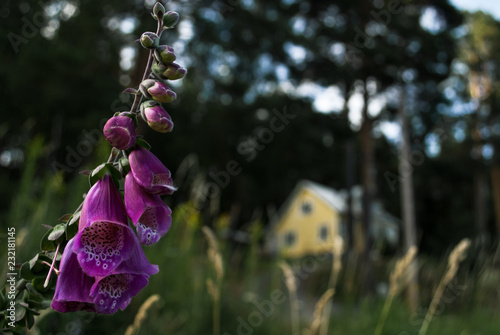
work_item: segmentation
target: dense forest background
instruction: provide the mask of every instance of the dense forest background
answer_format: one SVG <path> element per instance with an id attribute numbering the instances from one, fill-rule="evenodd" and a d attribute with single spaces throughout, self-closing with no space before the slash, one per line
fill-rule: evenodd
<path id="1" fill-rule="evenodd" d="M 37 329 L 45 335 L 75 326 L 74 334 L 123 334 L 144 300 L 159 293 L 159 306 L 148 317 L 162 322 L 145 323 L 148 333 L 207 334 L 217 320 L 211 316 L 213 295 L 206 292 L 206 281 L 214 276 L 200 226 L 212 227 L 220 244 L 225 272 L 219 283 L 221 332 L 236 333 L 242 319 L 255 311 L 255 301 L 267 300 L 274 288 L 286 291 L 279 260 L 262 253 L 266 229 L 295 186 L 304 179 L 343 191 L 358 185 L 363 189 L 361 226 L 365 247 L 355 262 L 346 251 L 332 312 L 334 334 L 369 334 L 377 325 L 395 258 L 415 245 L 419 251 L 418 273 L 419 299 L 395 300 L 385 328 L 387 334 L 407 334 L 423 323 L 422 307 L 431 300 L 451 247 L 466 237 L 472 242 L 467 260 L 451 286 L 458 294 L 443 306 L 444 314 L 428 334 L 496 333 L 498 329 L 498 237 L 500 233 L 500 160 L 497 147 L 500 139 L 500 23 L 488 14 L 461 12 L 445 0 L 362 0 L 338 1 L 185 0 L 166 3 L 167 9 L 180 12 L 180 24 L 162 34 L 162 43 L 174 46 L 180 64 L 189 70 L 185 79 L 171 84 L 179 97 L 167 107 L 175 125 L 173 133 L 165 137 L 143 126 L 138 129 L 172 173 L 179 190 L 165 200 L 174 211 L 172 228 L 158 251 L 145 251 L 162 270 L 124 312 L 113 318 L 93 315 L 63 315 L 49 310 L 37 318 Z M 142 32 L 155 30 L 149 13 L 155 1 L 144 0 L 4 0 L 0 5 L 0 227 L 16 227 L 16 257 L 24 263 L 36 253 L 46 225 L 54 226 L 61 214 L 75 210 L 88 188 L 88 180 L 78 172 L 95 167 L 109 156 L 110 145 L 102 139 L 102 126 L 116 112 L 130 109 L 133 99 L 122 90 L 138 86 L 148 54 L 137 41 Z M 278 308 L 254 330 L 261 335 L 290 333 L 312 321 L 314 304 L 331 284 L 331 259 L 315 260 L 316 269 L 303 276 L 304 260 L 291 261 L 298 280 L 301 319 L 290 327 L 288 307 Z M 380 254 L 371 254 L 373 241 L 370 235 L 373 203 L 378 202 L 401 222 L 399 245 Z"/>
<path id="2" fill-rule="evenodd" d="M 403 180 L 413 178 L 418 243 L 426 252 L 439 253 L 448 245 L 465 236 L 495 237 L 496 233 L 493 193 L 498 181 L 496 143 L 500 132 L 496 105 L 498 101 L 498 23 L 485 13 L 462 14 L 445 1 L 339 1 L 274 1 L 180 1 L 169 3 L 170 9 L 181 11 L 182 19 L 177 29 L 165 32 L 163 39 L 175 48 L 190 75 L 175 87 L 180 98 L 169 108 L 175 122 L 175 135 L 166 140 L 149 132 L 156 152 L 176 175 L 180 190 L 172 200 L 178 204 L 189 198 L 194 180 L 201 177 L 209 187 L 197 192 L 202 202 L 216 202 L 217 211 L 230 213 L 235 230 L 258 216 L 267 222 L 270 207 L 278 208 L 300 179 L 309 179 L 340 190 L 355 184 L 363 185 L 370 198 L 379 198 L 391 213 L 401 218 L 400 188 Z M 42 150 L 37 154 L 35 173 L 39 179 L 61 171 L 65 180 L 72 180 L 95 159 L 103 120 L 132 104 L 129 96 L 120 93 L 126 87 L 137 87 L 145 53 L 135 41 L 142 30 L 152 30 L 147 19 L 149 1 L 22 1 L 5 1 L 1 6 L 2 23 L 1 58 L 1 121 L 0 126 L 1 176 L 0 211 L 6 219 L 28 156 L 30 144 L 39 140 Z M 406 120 L 410 157 L 400 156 L 401 110 Z M 243 169 L 227 182 L 216 179 L 232 159 Z M 269 124 L 275 115 L 292 115 L 281 130 L 272 131 Z M 184 161 L 182 175 L 177 172 Z M 33 197 L 42 190 L 33 189 Z"/>

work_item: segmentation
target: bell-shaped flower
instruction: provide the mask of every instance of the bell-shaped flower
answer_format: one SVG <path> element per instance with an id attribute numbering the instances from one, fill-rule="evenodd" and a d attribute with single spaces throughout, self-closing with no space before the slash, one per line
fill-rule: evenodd
<path id="1" fill-rule="evenodd" d="M 150 264 L 140 246 L 136 236 L 134 236 L 134 241 L 130 258 L 119 265 L 110 275 L 103 277 L 96 277 L 96 281 L 90 290 L 90 295 L 93 299 L 95 306 L 97 312 L 103 314 L 113 314 L 119 309 L 125 309 L 133 297 L 148 284 L 149 276 L 158 273 L 158 266 Z"/>
<path id="2" fill-rule="evenodd" d="M 166 194 L 172 194 L 176 189 L 173 185 L 173 183 L 170 172 L 156 156 L 148 150 L 142 147 L 137 146 L 129 155 L 129 162 L 132 174 L 137 184 L 147 192 L 151 194 L 155 194 L 159 195 Z"/>
<path id="3" fill-rule="evenodd" d="M 89 294 L 91 289 L 95 282 L 95 278 L 84 273 L 77 259 L 77 255 L 73 251 L 73 247 L 75 238 L 72 238 L 68 243 L 65 248 L 61 258 L 55 292 L 51 306 L 54 310 L 65 313 L 84 310 L 87 311 L 96 311 L 93 299 Z"/>
<path id="4" fill-rule="evenodd" d="M 142 117 L 147 124 L 154 130 L 161 133 L 171 132 L 173 128 L 173 122 L 170 116 L 161 105 L 161 104 L 157 102 L 152 100 L 148 100 L 141 104 L 140 109 Z"/>
<path id="5" fill-rule="evenodd" d="M 131 172 L 125 178 L 125 189 L 124 193 L 125 205 L 127 213 L 135 226 L 140 244 L 149 245 L 156 243 L 160 238 L 166 234 L 170 227 L 171 223 L 171 210 L 162 200 L 159 195 L 153 195 L 145 192 L 136 182 Z"/>
<path id="6" fill-rule="evenodd" d="M 120 150 L 126 150 L 135 144 L 136 139 L 136 135 L 134 121 L 130 117 L 122 115 L 118 115 L 110 118 L 106 123 L 103 130 L 104 135 L 107 141 L 114 147 Z"/>
<path id="7" fill-rule="evenodd" d="M 130 258 L 134 241 L 134 233 L 128 225 L 127 217 L 123 202 L 120 194 L 114 185 L 109 175 L 105 175 L 104 177 L 95 183 L 88 193 L 84 201 L 79 221 L 79 231 L 75 238 L 74 250 L 77 255 L 78 260 L 84 272 L 91 276 L 106 276 L 119 266 L 121 262 Z"/>
<path id="8" fill-rule="evenodd" d="M 132 298 L 143 288 L 147 285 L 149 276 L 158 272 L 158 267 L 149 263 L 140 247 L 135 235 L 130 260 L 121 263 L 115 270 L 105 277 L 93 277 L 84 272 L 74 252 L 75 237 L 69 241 L 62 255 L 60 266 L 60 272 L 57 281 L 55 293 L 52 305 L 53 309 L 63 313 L 83 310 L 97 312 L 103 314 L 113 314 L 119 309 L 125 309 Z"/>

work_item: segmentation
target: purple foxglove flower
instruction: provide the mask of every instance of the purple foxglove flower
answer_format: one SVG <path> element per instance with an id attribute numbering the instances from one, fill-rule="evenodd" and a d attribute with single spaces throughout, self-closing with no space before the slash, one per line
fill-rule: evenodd
<path id="1" fill-rule="evenodd" d="M 147 122 L 150 127 L 157 132 L 164 133 L 172 131 L 173 127 L 173 122 L 170 116 L 161 105 L 157 102 L 150 100 L 141 104 L 140 108 L 141 112 L 141 115 L 145 122 Z"/>
<path id="2" fill-rule="evenodd" d="M 129 259 L 123 262 L 109 275 L 105 277 L 96 277 L 96 281 L 90 290 L 90 295 L 93 299 L 95 306 L 97 312 L 103 314 L 114 314 L 119 308 L 123 310 L 127 307 L 133 297 L 148 284 L 149 276 L 158 273 L 158 266 L 150 264 L 140 246 L 136 236 L 134 234 L 134 240 L 131 255 Z"/>
<path id="3" fill-rule="evenodd" d="M 134 234 L 128 224 L 125 208 L 119 192 L 114 185 L 109 175 L 105 175 L 102 179 L 95 183 L 88 193 L 84 201 L 79 220 L 79 231 L 75 238 L 74 250 L 77 255 L 78 260 L 84 272 L 91 276 L 106 276 L 119 266 L 121 262 L 130 258 L 134 241 Z"/>
<path id="4" fill-rule="evenodd" d="M 167 85 L 157 80 L 150 79 L 146 79 L 140 84 L 139 88 L 141 92 L 146 98 L 151 99 L 151 98 L 161 103 L 168 103 L 172 101 L 176 98 L 176 93 L 170 89 Z"/>
<path id="5" fill-rule="evenodd" d="M 154 54 L 155 59 L 159 62 L 163 63 L 164 64 L 168 64 L 174 62 L 176 59 L 176 55 L 173 48 L 171 46 L 165 45 L 160 45 L 159 47 L 155 49 Z"/>
<path id="6" fill-rule="evenodd" d="M 104 135 L 109 143 L 114 147 L 120 150 L 125 150 L 130 148 L 135 143 L 136 137 L 135 127 L 134 122 L 131 118 L 126 116 L 118 115 L 110 118 L 105 125 L 103 131 Z"/>
<path id="7" fill-rule="evenodd" d="M 163 64 L 161 63 L 157 63 L 153 64 L 152 69 L 153 73 L 160 77 L 162 79 L 176 80 L 179 79 L 183 78 L 187 72 L 187 70 L 176 63 Z"/>
<path id="8" fill-rule="evenodd" d="M 76 255 L 73 251 L 73 247 L 75 238 L 72 238 L 65 247 L 61 260 L 59 268 L 60 272 L 58 276 L 54 297 L 51 306 L 54 310 L 65 313 L 83 310 L 88 311 L 96 311 L 93 301 L 94 299 L 89 296 L 91 289 L 95 282 L 95 278 L 89 276 L 82 271 Z"/>
<path id="9" fill-rule="evenodd" d="M 74 252 L 75 237 L 69 241 L 62 255 L 59 275 L 57 281 L 55 293 L 51 308 L 60 312 L 70 312 L 82 310 L 108 314 L 114 313 L 120 308 L 125 309 L 133 296 L 147 285 L 149 276 L 158 272 L 158 267 L 149 263 L 139 245 L 137 238 L 134 235 L 134 241 L 130 259 L 124 262 L 107 277 L 93 277 L 86 274 L 82 269 Z"/>
<path id="10" fill-rule="evenodd" d="M 170 172 L 157 157 L 148 150 L 142 147 L 138 147 L 132 151 L 129 156 L 129 160 L 131 171 L 136 182 L 142 188 L 148 193 L 160 195 L 165 194 L 172 194 L 176 189 L 173 184 Z"/>
<path id="11" fill-rule="evenodd" d="M 124 196 L 127 213 L 136 227 L 138 237 L 141 244 L 148 245 L 156 243 L 169 230 L 171 223 L 171 210 L 161 199 L 159 195 L 152 195 L 144 191 L 136 182 L 131 172 L 125 178 L 125 189 Z"/>

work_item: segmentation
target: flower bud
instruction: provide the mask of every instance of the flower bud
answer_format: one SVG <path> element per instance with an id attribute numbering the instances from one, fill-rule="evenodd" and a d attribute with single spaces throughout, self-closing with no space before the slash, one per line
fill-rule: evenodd
<path id="1" fill-rule="evenodd" d="M 177 12 L 173 11 L 169 11 L 167 12 L 166 12 L 163 18 L 163 20 L 164 26 L 170 28 L 175 26 L 179 20 L 179 15 Z"/>
<path id="2" fill-rule="evenodd" d="M 158 102 L 163 103 L 168 103 L 174 100 L 176 96 L 175 92 L 171 90 L 168 86 L 161 82 L 157 80 L 150 79 L 146 79 L 140 84 L 139 89 L 144 96 L 149 99 L 153 99 Z"/>
<path id="3" fill-rule="evenodd" d="M 142 117 L 147 124 L 154 130 L 161 133 L 171 132 L 173 128 L 173 123 L 170 116 L 160 104 L 154 101 L 150 100 L 141 104 L 140 108 Z"/>
<path id="4" fill-rule="evenodd" d="M 176 55 L 173 48 L 167 45 L 160 45 L 159 47 L 155 49 L 154 56 L 157 61 L 166 64 L 172 63 L 176 59 Z"/>
<path id="5" fill-rule="evenodd" d="M 110 144 L 114 147 L 120 150 L 125 150 L 129 148 L 134 145 L 136 138 L 135 127 L 133 119 L 127 116 L 122 115 L 118 115 L 110 118 L 105 125 L 103 131 L 105 137 Z"/>
<path id="6" fill-rule="evenodd" d="M 144 48 L 151 49 L 158 47 L 159 43 L 159 39 L 158 35 L 152 32 L 146 32 L 141 35 L 141 36 L 140 40 L 141 44 Z"/>
<path id="7" fill-rule="evenodd" d="M 187 72 L 187 70 L 176 63 L 164 64 L 159 63 L 155 63 L 154 65 L 153 63 L 152 69 L 153 73 L 163 79 L 175 80 L 183 78 Z"/>
<path id="8" fill-rule="evenodd" d="M 158 2 L 154 5 L 153 10 L 153 17 L 157 20 L 162 20 L 166 10 L 164 6 L 159 2 Z"/>

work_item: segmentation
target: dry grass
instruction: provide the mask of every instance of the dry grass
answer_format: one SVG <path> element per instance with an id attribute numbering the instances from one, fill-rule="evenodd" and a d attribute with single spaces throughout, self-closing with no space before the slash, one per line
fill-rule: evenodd
<path id="1" fill-rule="evenodd" d="M 344 250 L 344 241 L 341 237 L 337 235 L 334 239 L 332 245 L 332 252 L 333 256 L 331 272 L 327 290 L 323 296 L 323 298 L 328 290 L 332 290 L 332 300 L 335 293 L 335 289 L 342 266 L 342 257 Z M 321 326 L 320 333 L 322 335 L 327 335 L 329 326 L 329 323 L 332 305 L 332 301 L 327 299 L 321 315 L 320 326 Z"/>
<path id="2" fill-rule="evenodd" d="M 390 284 L 389 291 L 387 296 L 374 334 L 376 335 L 380 335 L 388 315 L 390 308 L 392 304 L 393 300 L 399 293 L 408 283 L 410 277 L 408 271 L 411 265 L 417 254 L 417 249 L 414 245 L 407 250 L 405 255 L 397 261 L 395 266 L 393 270 L 390 275 Z"/>
<path id="3" fill-rule="evenodd" d="M 290 300 L 291 318 L 292 331 L 292 335 L 299 335 L 300 330 L 300 326 L 299 322 L 300 318 L 299 307 L 299 303 L 297 293 L 297 286 L 296 279 L 292 270 L 288 264 L 284 261 L 280 261 L 279 265 L 283 272 L 285 277 L 285 284 L 289 293 Z"/>
<path id="4" fill-rule="evenodd" d="M 323 294 L 316 304 L 313 316 L 313 320 L 309 329 L 305 329 L 303 332 L 303 335 L 316 335 L 322 323 L 325 308 L 330 300 L 334 294 L 334 289 L 330 288 Z"/>
<path id="5" fill-rule="evenodd" d="M 208 258 L 213 265 L 215 271 L 216 277 L 214 281 L 211 277 L 207 279 L 207 288 L 208 292 L 212 298 L 214 303 L 213 308 L 213 334 L 216 335 L 220 334 L 220 306 L 221 290 L 223 275 L 224 274 L 222 258 L 217 240 L 215 234 L 209 227 L 205 226 L 201 228 L 209 244 L 209 247 L 207 251 Z"/>
<path id="6" fill-rule="evenodd" d="M 140 308 L 134 319 L 134 323 L 127 328 L 125 335 L 138 335 L 142 325 L 144 321 L 147 317 L 147 312 L 155 305 L 160 301 L 160 296 L 156 294 L 151 296 L 142 304 Z"/>
<path id="7" fill-rule="evenodd" d="M 435 292 L 429 308 L 427 312 L 423 323 L 418 334 L 419 335 L 425 335 L 427 332 L 430 323 L 435 313 L 437 307 L 446 287 L 451 281 L 455 276 L 458 270 L 460 263 L 464 260 L 466 256 L 466 252 L 470 245 L 470 240 L 466 238 L 461 241 L 452 251 L 448 259 L 448 264 L 447 269 L 438 286 Z"/>

